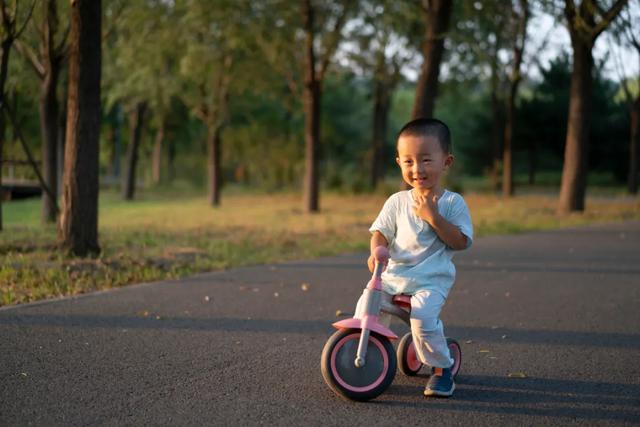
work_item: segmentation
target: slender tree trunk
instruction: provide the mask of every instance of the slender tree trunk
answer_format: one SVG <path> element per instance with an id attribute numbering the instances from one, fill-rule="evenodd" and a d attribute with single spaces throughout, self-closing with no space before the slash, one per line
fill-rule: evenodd
<path id="1" fill-rule="evenodd" d="M 3 151 L 5 135 L 5 119 L 4 112 L 0 109 L 0 231 L 4 230 L 3 229 L 3 211 L 2 206 L 4 195 L 4 189 L 2 184 L 3 156 Z"/>
<path id="2" fill-rule="evenodd" d="M 305 33 L 304 62 L 304 79 L 303 104 L 305 119 L 304 131 L 305 143 L 305 161 L 304 198 L 305 208 L 308 213 L 319 212 L 319 172 L 318 174 L 320 135 L 320 112 L 321 82 L 317 80 L 316 70 L 316 61 L 314 49 L 314 12 L 309 0 L 303 2 L 303 14 Z"/>
<path id="3" fill-rule="evenodd" d="M 175 141 L 170 137 L 168 144 L 168 157 L 167 155 L 168 170 L 167 179 L 169 183 L 173 182 L 176 176 L 175 165 L 175 158 L 176 154 Z"/>
<path id="4" fill-rule="evenodd" d="M 98 166 L 100 119 L 101 38 L 101 0 L 75 0 L 71 5 L 70 61 L 69 76 L 67 128 L 65 154 L 65 169 L 59 232 L 61 248 L 79 256 L 100 252 L 98 237 Z"/>
<path id="5" fill-rule="evenodd" d="M 423 0 L 422 2 L 425 9 L 425 20 L 426 32 L 424 41 L 422 46 L 423 58 L 423 62 L 419 79 L 417 83 L 415 99 L 412 114 L 412 118 L 425 117 L 432 117 L 433 115 L 437 93 L 440 65 L 444 50 L 444 40 L 448 28 L 452 10 L 452 0 Z"/>
<path id="6" fill-rule="evenodd" d="M 535 180 L 537 165 L 537 142 L 531 141 L 529 145 L 529 154 L 528 185 L 535 185 Z"/>
<path id="7" fill-rule="evenodd" d="M 58 185 L 57 194 L 62 194 L 64 166 L 65 139 L 66 131 L 67 99 L 65 90 L 62 103 L 58 104 L 62 107 L 58 113 L 57 124 L 57 147 L 56 145 L 57 155 L 56 157 L 57 161 L 57 181 Z"/>
<path id="8" fill-rule="evenodd" d="M 513 142 L 513 135 L 515 124 L 515 99 L 517 91 L 517 83 L 512 83 L 509 96 L 507 102 L 505 125 L 505 133 L 503 151 L 503 167 L 502 192 L 504 197 L 512 197 L 514 193 L 513 176 L 513 154 L 512 150 Z"/>
<path id="9" fill-rule="evenodd" d="M 222 181 L 221 166 L 221 137 L 222 127 L 218 124 L 209 126 L 208 137 L 208 151 L 207 155 L 208 159 L 209 191 L 208 197 L 211 206 L 220 206 L 220 193 Z"/>
<path id="10" fill-rule="evenodd" d="M 378 183 L 384 176 L 383 158 L 384 144 L 387 131 L 389 110 L 390 106 L 390 98 L 391 98 L 389 85 L 385 82 L 375 78 L 374 100 L 373 123 L 373 144 L 371 174 L 371 185 L 374 190 Z"/>
<path id="11" fill-rule="evenodd" d="M 563 214 L 573 211 L 584 211 L 586 185 L 586 164 L 590 127 L 590 116 L 592 85 L 592 70 L 593 62 L 591 44 L 575 36 L 572 41 L 573 49 L 573 68 L 571 78 L 570 100 L 563 170 L 558 211 Z"/>
<path id="12" fill-rule="evenodd" d="M 492 127 L 491 132 L 492 146 L 490 166 L 490 177 L 493 190 L 497 191 L 500 187 L 500 178 L 499 173 L 501 156 L 503 141 L 503 119 L 502 108 L 503 104 L 500 101 L 499 94 L 497 70 L 497 62 L 492 63 L 491 90 Z"/>
<path id="13" fill-rule="evenodd" d="M 125 171 L 124 180 L 122 190 L 122 198 L 125 200 L 133 200 L 135 194 L 136 176 L 136 170 L 138 159 L 138 154 L 146 107 L 146 102 L 138 102 L 129 114 L 130 132 L 130 140 L 127 149 Z"/>
<path id="14" fill-rule="evenodd" d="M 165 119 L 161 118 L 159 127 L 155 136 L 153 152 L 152 157 L 152 178 L 153 184 L 157 186 L 161 183 L 162 157 L 163 148 L 163 144 L 165 137 Z"/>
<path id="15" fill-rule="evenodd" d="M 630 109 L 630 149 L 629 164 L 628 187 L 628 192 L 634 195 L 638 193 L 638 151 L 640 143 L 640 96 L 637 96 L 634 102 Z"/>
<path id="16" fill-rule="evenodd" d="M 49 64 L 49 69 L 42 83 L 41 89 L 40 108 L 40 121 L 42 140 L 42 170 L 44 180 L 53 194 L 54 200 L 57 200 L 58 180 L 58 167 L 57 155 L 58 146 L 57 142 L 58 130 L 58 102 L 56 93 L 59 69 L 53 64 Z M 52 202 L 51 198 L 43 191 L 42 196 L 42 223 L 48 223 L 55 222 L 56 218 L 56 209 Z"/>

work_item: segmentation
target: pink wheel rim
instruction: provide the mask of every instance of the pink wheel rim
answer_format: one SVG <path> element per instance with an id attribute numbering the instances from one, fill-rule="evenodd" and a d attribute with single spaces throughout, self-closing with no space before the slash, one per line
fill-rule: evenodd
<path id="1" fill-rule="evenodd" d="M 422 366 L 422 362 L 418 359 L 414 343 L 413 344 L 413 340 L 408 347 L 406 355 L 406 363 L 408 367 L 412 371 L 417 372 Z"/>
<path id="2" fill-rule="evenodd" d="M 331 356 L 331 371 L 338 384 L 349 391 L 356 392 L 366 392 L 373 389 L 382 383 L 389 369 L 389 362 L 387 354 L 383 345 L 378 339 L 372 336 L 369 337 L 369 342 L 373 343 L 379 350 L 383 359 L 383 370 L 377 379 L 370 385 L 362 387 L 356 387 L 348 384 L 341 378 L 336 368 L 336 357 L 339 349 L 348 341 L 354 339 L 359 339 L 360 335 L 358 332 L 354 334 L 348 335 L 341 339 L 334 347 Z"/>
<path id="3" fill-rule="evenodd" d="M 452 375 L 456 375 L 459 371 L 461 358 L 461 354 L 459 346 L 455 343 L 451 343 L 448 345 L 450 352 L 451 356 L 454 360 L 454 364 L 452 367 Z"/>

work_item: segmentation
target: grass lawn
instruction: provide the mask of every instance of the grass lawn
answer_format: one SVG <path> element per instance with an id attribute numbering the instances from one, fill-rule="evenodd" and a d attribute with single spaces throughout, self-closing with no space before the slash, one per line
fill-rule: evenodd
<path id="1" fill-rule="evenodd" d="M 382 194 L 354 195 L 322 194 L 320 214 L 305 214 L 302 210 L 301 196 L 297 194 L 225 194 L 220 208 L 210 208 L 203 196 L 144 193 L 134 202 L 122 202 L 116 193 L 104 192 L 100 198 L 99 237 L 103 253 L 97 258 L 83 259 L 68 257 L 56 250 L 56 227 L 40 225 L 40 200 L 16 201 L 3 204 L 4 229 L 0 234 L 0 306 L 121 286 L 126 284 L 180 277 L 191 274 L 249 264 L 270 263 L 367 250 L 369 238 L 368 227 L 386 199 Z M 588 198 L 585 213 L 562 216 L 555 215 L 557 195 L 523 195 L 507 201 L 495 196 L 469 193 L 464 196 L 471 210 L 477 236 L 523 232 L 599 222 L 640 219 L 640 198 L 600 195 Z"/>

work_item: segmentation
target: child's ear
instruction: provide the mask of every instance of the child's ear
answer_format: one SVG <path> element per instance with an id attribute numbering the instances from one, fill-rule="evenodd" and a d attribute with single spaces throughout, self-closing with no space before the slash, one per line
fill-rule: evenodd
<path id="1" fill-rule="evenodd" d="M 451 167 L 454 161 L 454 157 L 452 154 L 448 154 L 445 160 L 444 165 L 445 163 L 445 168 L 447 169 Z"/>
<path id="2" fill-rule="evenodd" d="M 401 166 L 401 163 L 399 157 L 396 157 L 396 162 L 398 166 Z"/>

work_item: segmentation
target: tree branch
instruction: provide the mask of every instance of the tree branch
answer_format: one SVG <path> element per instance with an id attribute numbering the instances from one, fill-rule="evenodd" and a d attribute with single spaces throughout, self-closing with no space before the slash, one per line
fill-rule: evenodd
<path id="1" fill-rule="evenodd" d="M 601 20 L 597 23 L 593 29 L 591 35 L 593 41 L 599 36 L 599 34 L 607 28 L 611 22 L 622 9 L 626 4 L 628 0 L 617 0 L 605 14 L 601 16 Z"/>
<path id="2" fill-rule="evenodd" d="M 37 75 L 40 79 L 44 79 L 46 71 L 43 65 L 38 58 L 34 51 L 27 45 L 23 44 L 20 40 L 16 40 L 15 45 L 17 51 L 24 57 L 31 66 Z"/>
<path id="3" fill-rule="evenodd" d="M 341 33 L 351 8 L 356 2 L 351 1 L 347 1 L 343 4 L 343 8 L 341 14 L 337 18 L 334 26 L 328 36 L 328 41 L 322 58 L 320 61 L 320 67 L 317 76 L 317 80 L 322 81 L 329 65 L 331 59 L 341 39 Z"/>

